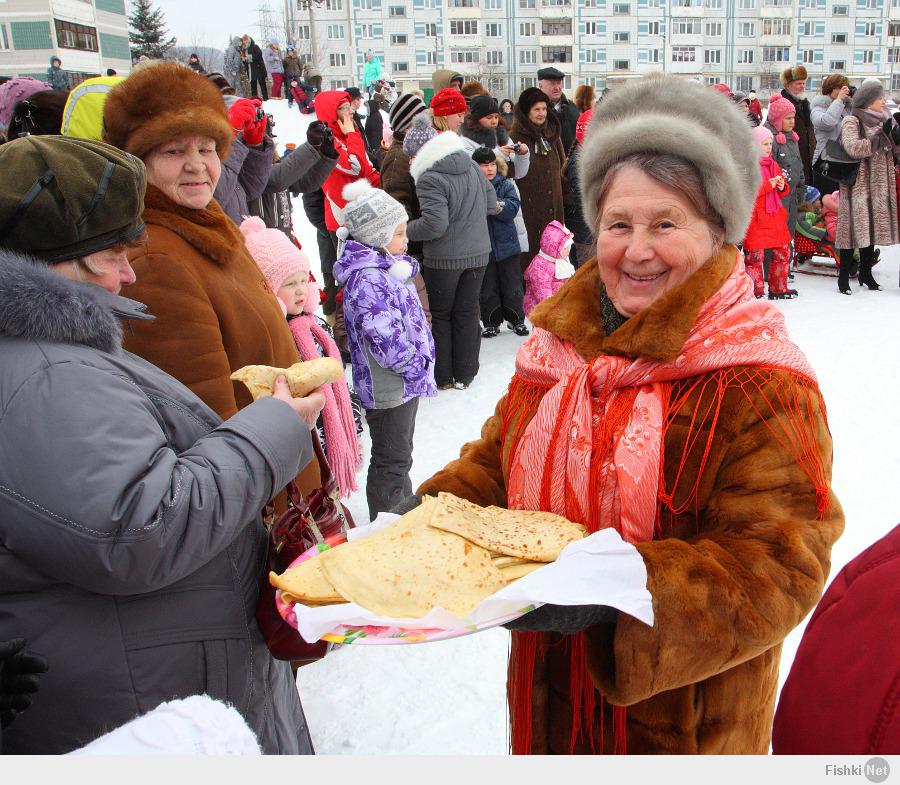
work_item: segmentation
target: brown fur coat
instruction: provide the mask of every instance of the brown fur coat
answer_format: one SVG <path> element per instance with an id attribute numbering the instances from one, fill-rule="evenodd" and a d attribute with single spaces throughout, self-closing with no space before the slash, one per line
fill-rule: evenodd
<path id="1" fill-rule="evenodd" d="M 588 669 L 595 688 L 611 704 L 627 707 L 626 748 L 632 754 L 667 753 L 768 753 L 782 641 L 818 601 L 829 571 L 831 546 L 844 529 L 840 503 L 830 490 L 824 519 L 818 514 L 815 490 L 807 475 L 767 426 L 767 419 L 777 428 L 785 412 L 780 402 L 791 398 L 809 414 L 809 430 L 830 487 L 832 444 L 818 390 L 785 372 L 773 371 L 760 382 L 753 368 L 733 368 L 729 376 L 749 389 L 749 395 L 733 384 L 726 388 L 703 472 L 699 471 L 702 450 L 685 449 L 690 431 L 703 446 L 710 427 L 702 416 L 716 400 L 717 385 L 682 382 L 686 396 L 667 431 L 664 443 L 664 480 L 676 508 L 693 493 L 695 501 L 677 514 L 663 504 L 659 537 L 636 545 L 646 564 L 655 617 L 652 628 L 622 613 L 616 625 L 600 625 L 586 631 Z M 543 302 L 532 314 L 532 322 L 569 341 L 587 361 L 602 353 L 672 360 L 683 345 L 701 305 L 719 288 L 731 270 L 734 248 L 728 247 L 687 280 L 607 337 L 602 326 L 599 301 L 601 286 L 596 263 L 586 263 L 556 295 Z M 460 457 L 417 489 L 419 494 L 449 491 L 480 504 L 506 505 L 506 479 L 510 458 L 510 435 L 534 416 L 534 409 L 507 414 L 504 397 L 483 427 L 481 439 L 463 446 Z M 532 701 L 534 753 L 567 753 L 573 712 L 569 694 L 569 660 L 554 634 L 543 636 L 548 646 L 535 667 Z M 596 723 L 597 748 L 611 752 L 613 739 L 611 709 L 607 706 L 602 738 Z M 581 737 L 574 751 L 589 752 L 589 744 Z M 687 457 L 680 480 L 675 479 L 683 455 Z"/>

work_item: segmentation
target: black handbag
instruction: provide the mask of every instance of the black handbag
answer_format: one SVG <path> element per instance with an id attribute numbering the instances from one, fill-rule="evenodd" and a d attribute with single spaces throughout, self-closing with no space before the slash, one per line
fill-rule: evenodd
<path id="1" fill-rule="evenodd" d="M 861 161 L 850 156 L 846 151 L 839 139 L 827 140 L 825 148 L 813 167 L 817 173 L 838 183 L 852 187 L 856 180 Z M 864 130 L 860 122 L 860 132 L 864 135 Z"/>

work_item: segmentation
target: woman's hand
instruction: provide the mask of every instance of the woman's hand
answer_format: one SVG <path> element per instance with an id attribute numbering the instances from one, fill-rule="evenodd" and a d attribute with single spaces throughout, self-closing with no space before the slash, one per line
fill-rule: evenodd
<path id="1" fill-rule="evenodd" d="M 509 143 L 498 148 L 504 157 L 509 158 L 511 154 L 515 152 L 515 147 L 513 143 Z"/>
<path id="2" fill-rule="evenodd" d="M 286 403 L 304 420 L 310 429 L 314 428 L 325 403 L 325 398 L 321 388 L 317 388 L 304 397 L 294 398 L 287 381 L 281 374 L 276 380 L 273 389 L 273 397 Z"/>
<path id="3" fill-rule="evenodd" d="M 840 88 L 839 94 L 837 100 L 844 101 L 850 96 L 850 89 L 848 85 L 846 85 Z"/>

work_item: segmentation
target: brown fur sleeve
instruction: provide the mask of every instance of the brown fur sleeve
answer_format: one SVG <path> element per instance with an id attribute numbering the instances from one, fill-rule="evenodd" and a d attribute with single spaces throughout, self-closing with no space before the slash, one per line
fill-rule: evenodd
<path id="1" fill-rule="evenodd" d="M 126 295 L 147 305 L 149 313 L 157 317 L 152 322 L 132 322 L 125 330 L 125 348 L 160 368 L 188 387 L 223 419 L 228 419 L 238 411 L 228 358 L 223 345 L 217 316 L 200 282 L 185 265 L 167 254 L 145 253 L 138 249 L 130 259 L 138 280 L 125 291 Z"/>
<path id="2" fill-rule="evenodd" d="M 505 394 L 498 403 L 494 413 L 483 425 L 480 439 L 465 444 L 460 451 L 460 457 L 420 485 L 416 493 L 434 495 L 441 491 L 445 491 L 483 506 L 493 505 L 506 507 L 506 490 L 502 466 L 501 427 L 502 415 L 507 399 Z"/>
<path id="3" fill-rule="evenodd" d="M 818 601 L 830 568 L 830 549 L 843 530 L 844 516 L 838 500 L 830 490 L 832 442 L 815 390 L 792 386 L 802 410 L 813 412 L 808 424 L 823 466 L 830 502 L 822 520 L 818 519 L 814 486 L 800 465 L 783 446 L 784 410 L 774 403 L 778 397 L 768 388 L 744 398 L 743 415 L 735 411 L 738 428 L 724 452 L 711 491 L 700 509 L 698 534 L 686 537 L 655 540 L 637 545 L 646 565 L 655 618 L 652 628 L 622 613 L 613 633 L 599 628 L 588 631 L 589 669 L 597 687 L 614 704 L 631 705 L 656 694 L 709 678 L 752 658 L 781 643 Z M 769 410 L 772 402 L 778 415 Z"/>

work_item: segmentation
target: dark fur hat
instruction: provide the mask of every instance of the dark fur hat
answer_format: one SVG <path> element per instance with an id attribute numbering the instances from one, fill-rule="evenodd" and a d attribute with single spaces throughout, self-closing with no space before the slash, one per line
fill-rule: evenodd
<path id="1" fill-rule="evenodd" d="M 181 136 L 207 136 L 215 140 L 219 159 L 226 160 L 234 137 L 220 90 L 207 79 L 179 63 L 163 62 L 133 73 L 110 92 L 104 107 L 104 139 L 110 143 L 141 158 L 160 145 Z"/>
<path id="2" fill-rule="evenodd" d="M 781 75 L 781 80 L 783 87 L 787 87 L 787 85 L 794 81 L 801 80 L 806 80 L 808 76 L 806 68 L 802 65 L 795 65 L 784 70 Z"/>

